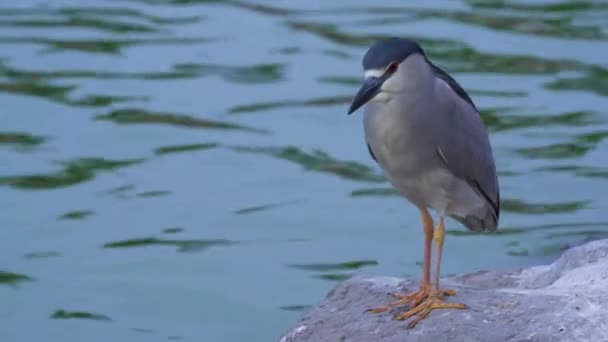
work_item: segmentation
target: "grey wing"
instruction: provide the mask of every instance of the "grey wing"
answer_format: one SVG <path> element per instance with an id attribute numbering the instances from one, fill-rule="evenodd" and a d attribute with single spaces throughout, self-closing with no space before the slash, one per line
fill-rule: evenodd
<path id="1" fill-rule="evenodd" d="M 481 229 L 495 230 L 500 212 L 500 198 L 499 187 L 493 155 L 486 127 L 482 121 L 476 108 L 469 100 L 463 99 L 459 93 L 454 91 L 448 91 L 454 86 L 440 78 L 437 85 L 440 90 L 440 98 L 444 99 L 442 103 L 443 112 L 440 119 L 447 121 L 442 123 L 442 127 L 446 128 L 444 132 L 435 135 L 435 141 L 439 156 L 444 162 L 446 166 L 455 176 L 466 181 L 474 190 L 484 198 L 493 217 L 493 227 L 482 227 Z M 471 229 L 470 224 L 464 224 Z"/>

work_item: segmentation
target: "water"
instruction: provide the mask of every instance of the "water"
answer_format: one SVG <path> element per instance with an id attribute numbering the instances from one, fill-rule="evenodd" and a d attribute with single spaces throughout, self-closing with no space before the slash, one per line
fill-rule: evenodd
<path id="1" fill-rule="evenodd" d="M 551 261 L 564 247 L 608 235 L 606 180 L 608 176 L 607 112 L 608 104 L 608 5 L 600 2 L 571 3 L 529 2 L 502 3 L 438 1 L 406 5 L 399 1 L 268 1 L 27 1 L 3 3 L 0 12 L 0 166 L 0 340 L 5 341 L 162 341 L 272 341 L 291 326 L 308 306 L 319 302 L 338 281 L 360 273 L 419 277 L 422 235 L 417 210 L 393 193 L 368 154 L 363 139 L 360 113 L 347 117 L 348 102 L 358 87 L 361 57 L 371 40 L 390 34 L 417 38 L 435 62 L 453 74 L 472 95 L 489 127 L 500 177 L 503 213 L 500 230 L 494 235 L 472 234 L 450 220 L 442 270 L 445 275 L 488 269 L 509 269 Z"/>

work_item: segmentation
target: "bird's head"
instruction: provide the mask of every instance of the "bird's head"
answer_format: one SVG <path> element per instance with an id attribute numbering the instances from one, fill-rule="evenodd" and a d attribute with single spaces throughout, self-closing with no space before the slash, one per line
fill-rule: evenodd
<path id="1" fill-rule="evenodd" d="M 368 102 L 383 102 L 387 101 L 396 93 L 402 91 L 406 83 L 414 70 L 420 63 L 425 61 L 424 53 L 421 47 L 415 42 L 410 40 L 399 38 L 390 38 L 377 41 L 370 46 L 363 59 L 364 79 L 363 84 L 353 99 L 348 112 L 349 115 Z"/>

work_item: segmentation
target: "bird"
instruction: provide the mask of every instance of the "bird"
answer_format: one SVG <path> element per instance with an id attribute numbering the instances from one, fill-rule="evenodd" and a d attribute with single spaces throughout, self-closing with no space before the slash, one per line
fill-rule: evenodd
<path id="1" fill-rule="evenodd" d="M 407 327 L 412 328 L 436 309 L 468 309 L 467 304 L 447 302 L 446 297 L 456 295 L 455 289 L 443 289 L 439 287 L 440 270 L 445 231 L 444 218 L 449 217 L 473 232 L 494 232 L 498 227 L 500 211 L 500 190 L 489 133 L 472 98 L 455 79 L 431 61 L 421 46 L 414 40 L 398 37 L 391 37 L 374 41 L 362 58 L 363 82 L 350 103 L 348 116 L 363 106 L 363 131 L 369 154 L 379 165 L 391 186 L 419 210 L 424 234 L 423 268 L 419 288 L 411 293 L 391 293 L 397 300 L 382 307 L 368 309 L 374 313 L 381 313 L 394 307 L 409 306 L 406 311 L 393 317 L 398 320 L 412 319 Z M 431 255 L 433 244 L 435 248 L 431 280 Z M 436 214 L 436 227 L 429 209 Z"/>

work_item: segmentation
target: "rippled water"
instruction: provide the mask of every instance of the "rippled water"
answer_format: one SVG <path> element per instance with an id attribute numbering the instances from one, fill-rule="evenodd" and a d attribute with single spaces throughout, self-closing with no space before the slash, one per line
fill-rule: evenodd
<path id="1" fill-rule="evenodd" d="M 472 94 L 490 130 L 500 176 L 503 213 L 500 231 L 491 235 L 473 234 L 450 220 L 442 270 L 445 275 L 490 268 L 505 269 L 547 262 L 567 246 L 608 235 L 607 201 L 608 156 L 608 5 L 601 2 L 535 2 L 437 1 L 406 5 L 399 1 L 265 1 L 36 1 L 30 0 L 0 7 L 0 209 L 0 340 L 107 341 L 187 340 L 192 341 L 267 341 L 276 339 L 310 306 L 320 301 L 335 283 L 357 273 L 419 277 L 422 250 L 418 212 L 391 190 L 365 148 L 360 115 L 346 116 L 347 105 L 361 78 L 360 59 L 371 40 L 393 34 L 418 39 L 434 61 L 448 71 Z"/>

